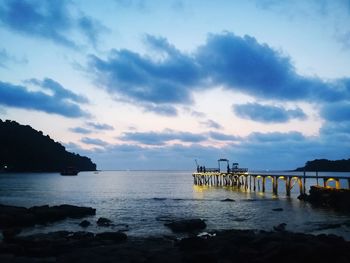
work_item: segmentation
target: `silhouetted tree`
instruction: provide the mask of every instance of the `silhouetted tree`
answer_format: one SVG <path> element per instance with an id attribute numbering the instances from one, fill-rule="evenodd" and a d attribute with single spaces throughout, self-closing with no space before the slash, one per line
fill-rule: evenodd
<path id="1" fill-rule="evenodd" d="M 7 171 L 20 172 L 58 172 L 68 166 L 73 166 L 81 171 L 96 170 L 96 165 L 88 158 L 72 153 L 66 151 L 65 147 L 51 139 L 47 134 L 45 137 L 41 131 L 37 131 L 28 125 L 21 125 L 17 122 L 8 120 L 4 121 L 0 120 L 0 169 L 7 165 Z"/>

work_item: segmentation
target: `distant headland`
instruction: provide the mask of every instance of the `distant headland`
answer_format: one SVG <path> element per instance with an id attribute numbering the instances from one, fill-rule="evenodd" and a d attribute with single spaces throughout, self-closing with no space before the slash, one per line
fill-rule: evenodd
<path id="1" fill-rule="evenodd" d="M 40 131 L 38 131 L 27 125 L 22 125 L 14 121 L 7 120 L 3 122 L 0 118 L 0 171 L 3 170 L 10 172 L 59 172 L 63 169 L 70 166 L 74 167 L 80 171 L 96 171 L 96 165 L 87 157 L 66 151 L 65 147 L 59 143 L 54 141 L 47 134 L 46 136 Z"/>
<path id="2" fill-rule="evenodd" d="M 328 172 L 332 171 L 333 172 L 350 172 L 350 159 L 336 160 L 318 159 L 314 159 L 316 160 L 306 162 L 305 166 L 297 168 L 295 171 L 313 171 Z"/>

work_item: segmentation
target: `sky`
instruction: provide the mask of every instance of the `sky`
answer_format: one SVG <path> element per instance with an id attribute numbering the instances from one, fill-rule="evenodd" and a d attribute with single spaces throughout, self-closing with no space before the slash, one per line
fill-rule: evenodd
<path id="1" fill-rule="evenodd" d="M 252 170 L 293 169 L 302 166 L 309 160 L 324 158 L 333 160 L 350 158 L 350 0 L 250 0 L 246 1 L 174 0 L 0 0 L 0 120 L 10 119 L 42 131 L 65 146 L 67 150 L 90 157 L 100 169 L 195 169 L 195 161 L 207 167 L 216 167 L 218 158 L 226 158 Z"/>

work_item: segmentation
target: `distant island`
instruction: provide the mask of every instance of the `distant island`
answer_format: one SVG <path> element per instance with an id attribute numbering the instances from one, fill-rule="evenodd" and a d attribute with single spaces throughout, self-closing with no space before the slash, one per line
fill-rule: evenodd
<path id="1" fill-rule="evenodd" d="M 350 159 L 337 160 L 331 161 L 333 160 L 321 159 L 314 159 L 316 160 L 306 162 L 305 166 L 297 168 L 295 171 L 317 171 L 328 172 L 332 171 L 337 172 L 350 172 Z"/>
<path id="2" fill-rule="evenodd" d="M 66 151 L 65 147 L 51 139 L 47 134 L 46 136 L 40 131 L 38 131 L 27 125 L 22 125 L 14 121 L 7 120 L 3 122 L 0 118 L 0 171 L 17 172 L 58 172 L 67 167 L 73 167 L 81 171 L 96 171 L 96 165 L 87 157 Z"/>

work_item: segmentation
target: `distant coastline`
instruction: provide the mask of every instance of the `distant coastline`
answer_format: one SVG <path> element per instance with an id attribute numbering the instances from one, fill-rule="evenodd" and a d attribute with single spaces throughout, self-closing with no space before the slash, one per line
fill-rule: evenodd
<path id="1" fill-rule="evenodd" d="M 3 122 L 0 118 L 0 171 L 7 172 L 59 172 L 68 167 L 73 167 L 79 171 L 96 171 L 96 164 L 92 162 L 90 158 L 66 151 L 65 147 L 59 143 L 54 141 L 47 134 L 46 136 L 40 131 L 38 131 L 27 125 L 22 125 L 14 121 L 7 120 Z"/>
<path id="2" fill-rule="evenodd" d="M 309 171 L 330 172 L 350 172 L 350 159 L 336 160 L 320 159 L 316 159 L 311 161 L 306 162 L 305 166 L 295 169 L 295 171 Z"/>

